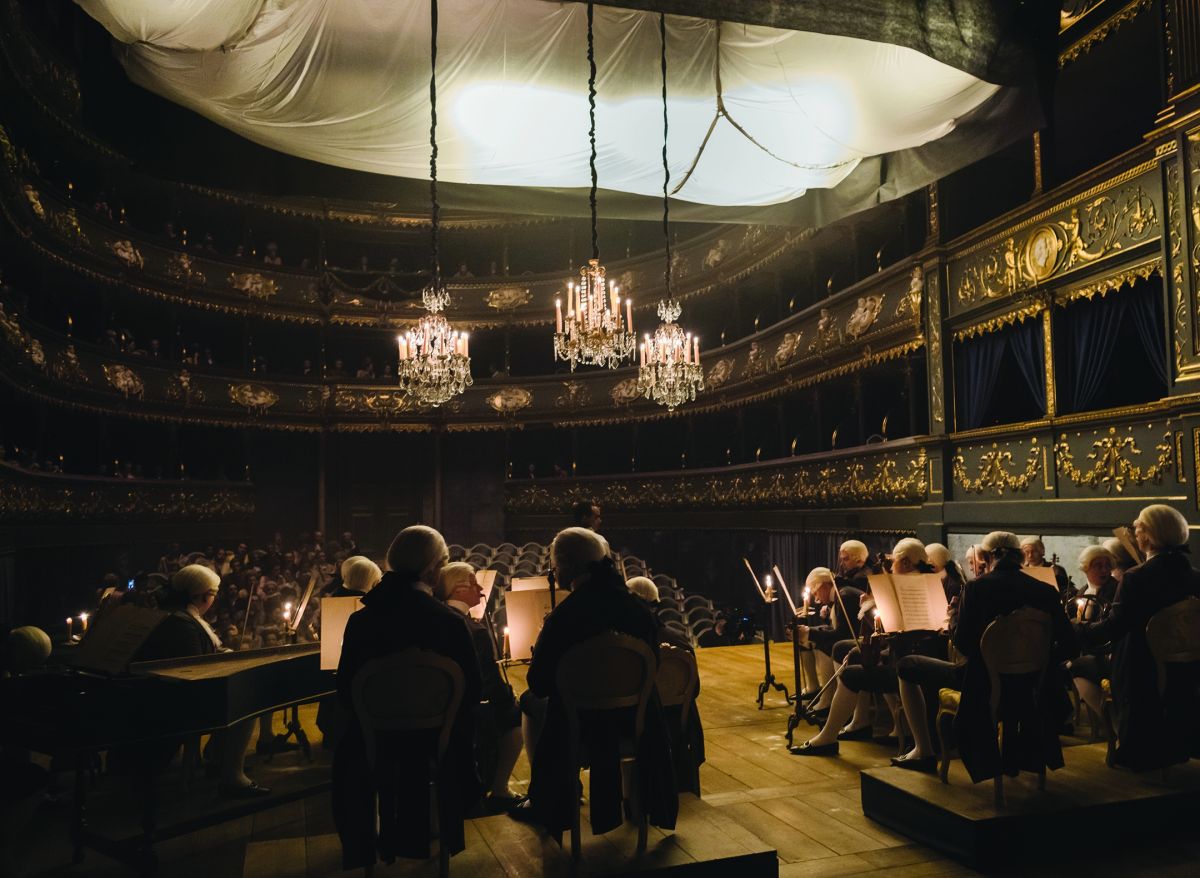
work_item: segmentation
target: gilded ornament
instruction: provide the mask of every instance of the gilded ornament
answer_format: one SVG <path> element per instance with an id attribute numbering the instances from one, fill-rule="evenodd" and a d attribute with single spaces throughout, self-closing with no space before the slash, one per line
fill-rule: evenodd
<path id="1" fill-rule="evenodd" d="M 143 381 L 132 369 L 122 364 L 102 364 L 102 370 L 108 384 L 127 398 L 132 396 L 140 399 L 144 399 L 145 387 Z"/>
<path id="2" fill-rule="evenodd" d="M 1096 296 L 1104 297 L 1108 292 L 1117 290 L 1126 285 L 1132 285 L 1139 280 L 1144 280 L 1156 275 L 1162 275 L 1163 267 L 1161 257 L 1156 256 L 1139 264 L 1086 283 L 1060 291 L 1055 295 L 1056 303 L 1062 305 L 1082 299 L 1090 300 Z"/>
<path id="3" fill-rule="evenodd" d="M 884 294 L 871 294 L 858 298 L 856 307 L 848 319 L 845 328 L 845 334 L 850 338 L 856 340 L 867 332 L 875 323 L 882 309 L 885 296 Z"/>
<path id="4" fill-rule="evenodd" d="M 1170 262 L 1171 294 L 1173 303 L 1172 340 L 1177 374 L 1183 372 L 1189 334 L 1189 308 L 1187 291 L 1184 281 L 1184 261 L 1181 257 L 1183 231 L 1180 163 L 1177 159 L 1166 163 L 1168 232 Z"/>
<path id="5" fill-rule="evenodd" d="M 16 316 L 7 314 L 3 302 L 0 302 L 0 332 L 2 332 L 6 342 L 10 347 L 21 350 L 25 347 L 25 333 Z"/>
<path id="6" fill-rule="evenodd" d="M 967 493 L 982 494 L 988 490 L 1001 497 L 1005 492 L 1026 492 L 1036 478 L 1042 463 L 1041 449 L 1035 437 L 1030 440 L 1030 447 L 1023 471 L 1014 473 L 1010 469 L 1014 462 L 1012 452 L 998 447 L 997 443 L 992 443 L 991 449 L 980 456 L 977 466 L 978 476 L 974 478 L 969 476 L 963 454 L 960 450 L 953 459 L 953 474 L 956 485 Z"/>
<path id="7" fill-rule="evenodd" d="M 185 284 L 198 284 L 202 285 L 206 283 L 206 275 L 196 268 L 190 254 L 183 252 L 174 252 L 166 259 L 165 268 L 166 275 L 172 279 Z"/>
<path id="8" fill-rule="evenodd" d="M 555 398 L 555 406 L 561 408 L 577 408 L 589 405 L 591 401 L 590 390 L 584 382 L 576 380 L 569 380 L 562 382 L 563 391 Z"/>
<path id="9" fill-rule="evenodd" d="M 68 208 L 62 211 L 50 211 L 48 224 L 54 231 L 74 245 L 86 246 L 90 244 L 90 240 L 80 225 L 74 208 Z"/>
<path id="10" fill-rule="evenodd" d="M 1078 206 L 1071 207 L 1064 219 L 1037 224 L 1020 242 L 1011 235 L 995 248 L 967 259 L 956 293 L 959 303 L 970 304 L 983 299 L 1002 297 L 1040 284 L 1051 278 L 1071 271 L 1123 249 L 1126 245 L 1143 242 L 1157 225 L 1157 213 L 1151 197 L 1138 185 L 1116 193 L 1100 195 Z"/>
<path id="11" fill-rule="evenodd" d="M 410 411 L 414 408 L 406 395 L 398 391 L 386 390 L 370 390 L 366 391 L 340 386 L 334 396 L 334 405 L 337 410 L 352 413 L 362 413 L 392 415 Z M 326 392 L 329 388 L 323 388 Z"/>
<path id="12" fill-rule="evenodd" d="M 750 344 L 746 363 L 743 372 L 743 378 L 747 379 L 759 376 L 767 373 L 770 367 L 768 362 L 763 353 L 762 349 L 757 341 L 752 341 Z"/>
<path id="13" fill-rule="evenodd" d="M 773 361 L 776 369 L 782 369 L 789 364 L 798 351 L 803 334 L 802 332 L 786 332 L 778 345 L 773 357 Z"/>
<path id="14" fill-rule="evenodd" d="M 983 321 L 955 331 L 954 340 L 960 341 L 998 331 L 1007 326 L 1022 322 L 1041 313 L 1045 307 L 1040 301 L 1024 305 Z"/>
<path id="15" fill-rule="evenodd" d="M 1151 7 L 1151 0 L 1132 0 L 1119 11 L 1111 15 L 1081 39 L 1073 43 L 1058 56 L 1058 66 L 1062 68 L 1086 54 L 1095 46 L 1104 41 L 1119 28 L 1135 18 L 1143 11 Z M 1072 9 L 1071 15 L 1064 11 L 1061 15 L 1060 33 L 1075 23 L 1094 7 L 1101 4 L 1098 2 L 1090 2 L 1079 13 Z M 1084 4 L 1076 3 L 1081 8 Z"/>
<path id="16" fill-rule="evenodd" d="M 907 318 L 919 319 L 920 309 L 924 288 L 924 275 L 923 268 L 919 265 L 915 265 L 911 273 L 908 290 L 900 299 L 893 316 L 898 319 Z"/>
<path id="17" fill-rule="evenodd" d="M 511 386 L 502 388 L 489 395 L 486 399 L 487 404 L 498 413 L 505 415 L 509 415 L 528 407 L 532 405 L 533 397 L 532 393 L 524 388 Z"/>
<path id="18" fill-rule="evenodd" d="M 1128 458 L 1142 453 L 1132 435 L 1119 436 L 1115 427 L 1109 427 L 1106 435 L 1092 443 L 1092 449 L 1086 456 L 1091 463 L 1087 469 L 1082 470 L 1077 467 L 1066 433 L 1062 434 L 1055 448 L 1056 464 L 1059 475 L 1070 480 L 1076 486 L 1094 489 L 1103 488 L 1106 494 L 1122 493 L 1127 485 L 1138 486 L 1149 483 L 1160 484 L 1164 473 L 1176 465 L 1171 431 L 1165 432 L 1162 442 L 1155 446 L 1158 456 L 1154 463 L 1144 468 L 1137 466 Z"/>
<path id="19" fill-rule="evenodd" d="M 253 272 L 245 273 L 230 273 L 228 280 L 230 286 L 254 299 L 267 300 L 275 296 L 280 291 L 273 278 L 265 278 L 261 273 Z"/>
<path id="20" fill-rule="evenodd" d="M 22 187 L 23 194 L 28 202 L 32 211 L 37 218 L 42 221 L 46 221 L 47 214 L 40 200 L 39 192 L 30 184 L 26 183 Z"/>
<path id="21" fill-rule="evenodd" d="M 27 335 L 24 354 L 31 364 L 40 369 L 46 368 L 46 361 L 43 347 L 40 341 L 31 335 Z"/>
<path id="22" fill-rule="evenodd" d="M 311 388 L 306 391 L 300 402 L 301 409 L 310 413 L 319 411 L 323 409 L 332 396 L 332 391 L 329 386 L 324 385 L 318 388 Z"/>
<path id="23" fill-rule="evenodd" d="M 832 311 L 827 308 L 821 308 L 819 316 L 815 336 L 808 348 L 809 353 L 823 352 L 841 343 L 841 333 L 837 325 L 836 318 Z"/>
<path id="24" fill-rule="evenodd" d="M 166 379 L 165 394 L 168 399 L 182 402 L 185 407 L 194 402 L 201 403 L 205 401 L 206 395 L 203 390 L 195 386 L 190 371 L 183 369 L 177 373 L 170 376 Z"/>
<path id="25" fill-rule="evenodd" d="M 614 385 L 610 391 L 610 395 L 615 405 L 627 405 L 632 403 L 640 397 L 637 380 L 636 378 L 629 378 L 621 381 Z"/>
<path id="26" fill-rule="evenodd" d="M 706 383 L 708 387 L 714 389 L 724 385 L 730 379 L 736 361 L 732 356 L 718 360 L 710 369 L 706 377 Z"/>
<path id="27" fill-rule="evenodd" d="M 68 343 L 65 348 L 56 357 L 50 369 L 52 375 L 56 380 L 67 383 L 88 384 L 90 381 L 80 362 L 75 348 L 73 344 Z"/>
<path id="28" fill-rule="evenodd" d="M 488 307 L 497 310 L 514 310 L 529 303 L 532 299 L 532 293 L 528 288 L 509 286 L 491 290 L 484 299 Z"/>
<path id="29" fill-rule="evenodd" d="M 109 241 L 107 247 L 119 261 L 128 267 L 140 269 L 144 267 L 144 258 L 129 239 Z"/>
<path id="30" fill-rule="evenodd" d="M 228 386 L 228 393 L 231 401 L 252 411 L 259 414 L 264 413 L 278 402 L 278 394 L 269 388 L 262 385 L 247 383 Z"/>

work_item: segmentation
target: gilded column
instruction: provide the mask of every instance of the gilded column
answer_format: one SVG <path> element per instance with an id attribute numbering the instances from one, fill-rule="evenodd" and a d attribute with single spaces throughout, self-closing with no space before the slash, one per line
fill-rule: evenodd
<path id="1" fill-rule="evenodd" d="M 947 430 L 947 407 L 945 389 L 946 354 L 942 342 L 941 268 L 937 263 L 931 263 L 924 272 L 925 329 L 930 425 L 929 431 L 931 435 L 945 434 Z"/>
<path id="2" fill-rule="evenodd" d="M 1048 301 L 1045 308 L 1042 312 L 1042 321 L 1044 341 L 1044 370 L 1046 409 L 1045 413 L 1047 417 L 1053 417 L 1057 414 L 1056 403 L 1053 344 L 1053 301 Z"/>

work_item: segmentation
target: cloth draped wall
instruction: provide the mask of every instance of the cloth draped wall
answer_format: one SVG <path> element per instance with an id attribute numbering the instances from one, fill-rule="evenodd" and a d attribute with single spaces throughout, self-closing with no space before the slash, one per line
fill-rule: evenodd
<path id="1" fill-rule="evenodd" d="M 670 164 L 679 219 L 734 219 L 751 207 L 778 205 L 779 209 L 752 215 L 758 221 L 817 223 L 904 194 L 1030 131 L 1038 119 L 1030 85 L 991 83 L 905 46 L 829 34 L 668 16 Z M 347 168 L 421 180 L 429 170 L 429 5 L 422 2 L 379 3 L 372 0 L 179 0 L 76 0 L 120 42 L 119 57 L 132 81 L 269 148 Z M 438 99 L 439 175 L 448 185 L 446 200 L 481 207 L 488 194 L 454 187 L 519 187 L 538 190 L 529 210 L 560 210 L 588 180 L 585 5 L 537 0 L 440 0 Z M 597 6 L 596 21 L 598 169 L 601 188 L 623 194 L 601 200 L 607 215 L 636 215 L 661 198 L 659 33 L 657 13 Z"/>
<path id="2" fill-rule="evenodd" d="M 1044 414 L 1046 406 L 1045 389 L 1044 334 L 1041 319 L 1027 320 L 997 332 L 988 333 L 962 342 L 956 347 L 956 377 L 957 425 L 959 429 L 966 430 L 983 426 L 991 406 L 1005 352 L 1011 352 L 1031 397 Z"/>

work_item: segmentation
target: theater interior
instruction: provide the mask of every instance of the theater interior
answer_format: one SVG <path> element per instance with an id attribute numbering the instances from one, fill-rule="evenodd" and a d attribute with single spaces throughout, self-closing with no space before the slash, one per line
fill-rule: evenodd
<path id="1" fill-rule="evenodd" d="M 1200 579 L 1187 550 L 1200 550 L 1200 332 L 1200 0 L 274 0 L 0 0 L 0 876 L 533 876 L 1196 876 L 1200 866 Z"/>

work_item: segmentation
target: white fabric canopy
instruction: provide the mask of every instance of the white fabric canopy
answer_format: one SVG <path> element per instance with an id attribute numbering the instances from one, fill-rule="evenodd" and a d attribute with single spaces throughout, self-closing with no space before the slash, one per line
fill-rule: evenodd
<path id="1" fill-rule="evenodd" d="M 121 60 L 133 81 L 272 149 L 333 165 L 402 177 L 425 178 L 429 171 L 429 3 L 417 0 L 76 0 L 123 44 Z M 945 135 L 1001 88 L 907 48 L 843 37 L 739 24 L 720 25 L 710 21 L 672 16 L 668 18 L 669 156 L 674 198 L 706 205 L 768 205 L 795 199 L 811 188 L 834 188 L 865 158 L 917 147 Z M 439 179 L 458 183 L 557 188 L 588 186 L 586 7 L 579 3 L 556 4 L 542 0 L 440 0 L 438 95 Z M 597 6 L 596 19 L 598 174 L 601 188 L 649 196 L 661 195 L 661 111 L 658 15 Z M 717 72 L 728 117 L 717 115 Z"/>

